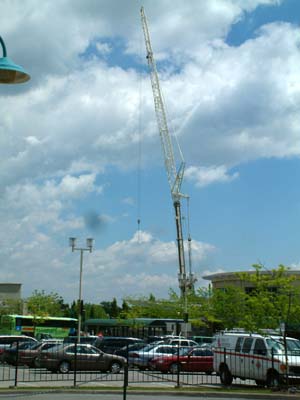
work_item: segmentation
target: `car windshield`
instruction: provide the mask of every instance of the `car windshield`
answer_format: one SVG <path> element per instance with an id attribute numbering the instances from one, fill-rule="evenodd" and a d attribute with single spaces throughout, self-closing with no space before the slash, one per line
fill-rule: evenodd
<path id="1" fill-rule="evenodd" d="M 46 351 L 53 352 L 57 352 L 61 350 L 61 348 L 66 347 L 66 344 L 58 344 L 56 345 L 51 347 L 46 350 Z"/>
<path id="2" fill-rule="evenodd" d="M 273 354 L 283 354 L 285 353 L 284 346 L 281 342 L 276 340 L 270 339 L 266 339 L 267 344 L 269 349 L 270 349 Z"/>
<path id="3" fill-rule="evenodd" d="M 38 342 L 36 343 L 35 343 L 29 348 L 33 350 L 37 349 L 42 346 L 42 343 Z"/>
<path id="4" fill-rule="evenodd" d="M 298 340 L 286 339 L 287 347 L 288 350 L 291 351 L 298 351 L 299 353 L 300 349 L 300 341 Z"/>
<path id="5" fill-rule="evenodd" d="M 148 352 L 155 348 L 157 346 L 150 345 L 145 346 L 142 350 L 144 352 Z"/>

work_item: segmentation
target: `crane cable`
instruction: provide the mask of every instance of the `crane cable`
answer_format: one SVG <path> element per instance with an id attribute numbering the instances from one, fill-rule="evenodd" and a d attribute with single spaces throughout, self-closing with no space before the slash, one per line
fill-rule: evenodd
<path id="1" fill-rule="evenodd" d="M 138 162 L 137 169 L 137 225 L 138 243 L 142 242 L 141 241 L 141 183 L 142 179 L 141 175 L 142 165 L 142 110 L 143 106 L 142 101 L 142 75 L 143 74 L 139 73 L 139 108 L 138 112 L 139 116 L 138 129 L 138 157 L 137 164 Z M 142 37 L 141 35 L 140 46 L 140 57 L 142 54 Z"/>

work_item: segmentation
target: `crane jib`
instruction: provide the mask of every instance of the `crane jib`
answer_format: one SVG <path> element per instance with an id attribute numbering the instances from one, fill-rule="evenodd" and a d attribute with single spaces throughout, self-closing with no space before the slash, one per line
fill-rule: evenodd
<path id="1" fill-rule="evenodd" d="M 180 201 L 182 197 L 188 198 L 188 196 L 180 193 L 182 183 L 184 174 L 185 164 L 179 144 L 177 143 L 181 160 L 180 168 L 177 170 L 175 162 L 173 147 L 168 127 L 166 115 L 157 72 L 156 65 L 153 54 L 146 16 L 143 7 L 141 9 L 141 15 L 142 27 L 144 35 L 146 48 L 146 54 L 147 61 L 150 71 L 150 75 L 156 116 L 161 142 L 164 158 L 165 166 L 174 206 L 177 236 L 177 242 L 179 265 L 179 272 L 178 276 L 179 286 L 181 292 L 181 296 L 186 299 L 186 294 L 188 289 L 193 290 L 195 279 L 191 271 L 187 278 L 185 265 L 184 242 L 182 231 L 181 205 Z M 190 253 L 190 235 L 189 237 L 189 255 Z"/>

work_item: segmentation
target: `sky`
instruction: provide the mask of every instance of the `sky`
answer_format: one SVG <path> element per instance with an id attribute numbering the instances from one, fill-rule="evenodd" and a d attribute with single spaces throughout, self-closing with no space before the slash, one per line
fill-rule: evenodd
<path id="1" fill-rule="evenodd" d="M 298 0 L 163 0 L 157 1 L 119 0 L 0 0 L 1 35 L 6 45 L 8 56 L 27 70 L 31 77 L 28 83 L 0 86 L 0 217 L 2 228 L 0 234 L 0 282 L 22 284 L 22 297 L 29 297 L 34 290 L 57 293 L 68 303 L 78 298 L 80 261 L 80 251 L 71 252 L 68 242 L 69 237 L 76 237 L 78 248 L 85 247 L 86 238 L 95 238 L 93 253 L 83 253 L 82 297 L 85 301 L 95 303 L 153 294 L 158 298 L 168 298 L 170 288 L 178 292 L 178 262 L 175 220 L 156 119 L 140 15 L 141 5 L 145 10 L 176 159 L 178 166 L 177 140 L 180 144 L 186 164 L 182 192 L 189 196 L 189 212 L 186 200 L 182 200 L 184 239 L 188 237 L 188 224 L 192 240 L 190 263 L 186 247 L 186 263 L 197 277 L 196 288 L 209 284 L 203 277 L 214 273 L 251 270 L 253 264 L 260 263 L 268 270 L 282 264 L 293 269 L 300 269 L 299 224 L 300 218 L 300 4 Z"/>

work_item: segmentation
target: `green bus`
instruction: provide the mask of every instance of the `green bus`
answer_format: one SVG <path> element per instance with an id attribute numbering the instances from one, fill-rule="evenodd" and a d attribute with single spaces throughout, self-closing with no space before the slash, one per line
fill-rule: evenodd
<path id="1" fill-rule="evenodd" d="M 53 338 L 63 338 L 75 333 L 77 326 L 77 319 L 64 317 L 43 317 L 27 315 L 19 315 L 14 314 L 10 315 L 4 315 L 0 316 L 0 335 L 16 335 L 20 334 L 31 336 L 39 339 L 52 337 Z"/>

